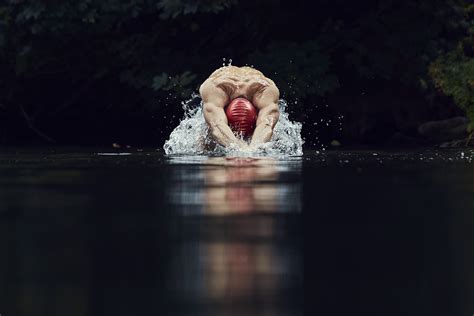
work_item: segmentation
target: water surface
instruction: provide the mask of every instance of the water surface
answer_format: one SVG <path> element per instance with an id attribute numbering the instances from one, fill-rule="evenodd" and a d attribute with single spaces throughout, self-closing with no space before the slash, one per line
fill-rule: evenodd
<path id="1" fill-rule="evenodd" d="M 42 149 L 7 149 L 0 154 L 0 311 L 4 315 L 299 315 L 471 315 L 474 311 L 474 256 L 474 177 L 471 151 L 376 152 L 372 151 L 305 152 L 302 157 L 242 157 L 168 156 L 156 150 L 116 152 L 110 150 Z"/>

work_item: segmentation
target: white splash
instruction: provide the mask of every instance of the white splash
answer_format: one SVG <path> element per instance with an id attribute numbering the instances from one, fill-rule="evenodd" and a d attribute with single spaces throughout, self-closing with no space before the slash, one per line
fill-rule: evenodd
<path id="1" fill-rule="evenodd" d="M 299 156 L 303 154 L 302 147 L 304 142 L 301 136 L 302 123 L 296 122 L 289 121 L 289 115 L 286 111 L 287 107 L 287 102 L 283 100 L 279 100 L 280 117 L 278 122 L 275 127 L 271 141 L 260 146 L 251 152 L 245 152 L 241 151 L 236 147 L 230 147 L 226 148 L 216 143 L 210 135 L 209 128 L 203 117 L 202 108 L 202 102 L 196 105 L 195 99 L 200 97 L 196 94 L 193 94 L 192 98 L 182 103 L 184 112 L 184 116 L 180 123 L 172 132 L 163 147 L 167 155 L 172 155 L 181 154 L 188 155 L 192 154 L 244 156 L 251 155 Z"/>

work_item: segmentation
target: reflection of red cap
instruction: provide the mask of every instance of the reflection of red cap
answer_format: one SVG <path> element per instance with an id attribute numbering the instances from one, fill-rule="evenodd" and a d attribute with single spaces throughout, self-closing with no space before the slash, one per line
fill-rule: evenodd
<path id="1" fill-rule="evenodd" d="M 257 110 L 253 104 L 245 98 L 240 97 L 231 101 L 225 110 L 229 125 L 233 131 L 238 133 L 245 137 L 251 136 L 255 128 L 257 119 Z"/>

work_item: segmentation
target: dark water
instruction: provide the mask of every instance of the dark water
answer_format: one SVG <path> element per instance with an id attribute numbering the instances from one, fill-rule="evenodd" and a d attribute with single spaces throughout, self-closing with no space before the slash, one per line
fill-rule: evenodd
<path id="1" fill-rule="evenodd" d="M 419 152 L 306 152 L 303 157 L 290 159 L 199 157 L 166 157 L 158 151 L 132 151 L 127 155 L 103 155 L 104 151 L 3 150 L 0 158 L 0 314 L 7 315 L 317 315 L 473 315 L 474 308 L 474 171 L 471 151 Z"/>

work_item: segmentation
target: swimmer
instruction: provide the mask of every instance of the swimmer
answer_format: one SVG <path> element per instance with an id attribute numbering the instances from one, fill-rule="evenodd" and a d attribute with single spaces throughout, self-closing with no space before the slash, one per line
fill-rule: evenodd
<path id="1" fill-rule="evenodd" d="M 259 71 L 250 67 L 225 66 L 215 70 L 205 82 L 201 85 L 199 90 L 203 103 L 204 118 L 210 128 L 211 134 L 215 141 L 225 147 L 235 144 L 243 151 L 252 150 L 271 139 L 274 128 L 279 118 L 279 90 L 271 79 L 267 78 Z M 239 137 L 241 134 L 244 138 Z"/>

